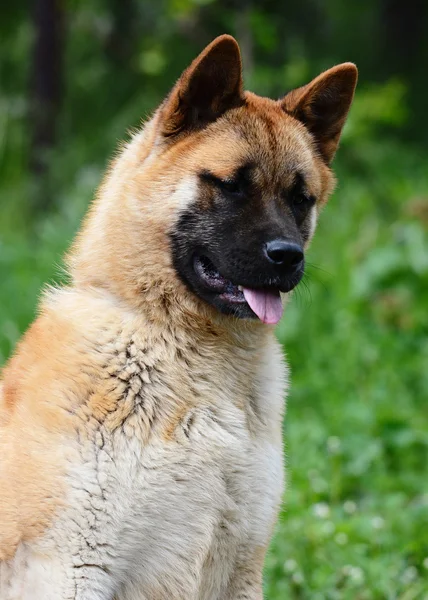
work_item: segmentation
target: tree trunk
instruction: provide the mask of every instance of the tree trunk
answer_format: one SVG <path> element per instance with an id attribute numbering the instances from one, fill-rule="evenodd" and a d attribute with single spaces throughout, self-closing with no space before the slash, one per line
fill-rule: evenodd
<path id="1" fill-rule="evenodd" d="M 383 31 L 383 54 L 381 58 L 389 75 L 398 73 L 405 75 L 411 74 L 418 61 L 421 43 L 424 39 L 426 26 L 426 0 L 382 0 L 381 27 Z"/>
<path id="2" fill-rule="evenodd" d="M 63 85 L 62 77 L 63 39 L 63 12 L 61 0 L 34 0 L 33 20 L 35 37 L 32 61 L 31 80 L 30 126 L 31 130 L 30 167 L 32 171 L 38 178 L 39 188 L 44 190 L 37 200 L 37 209 L 47 209 L 51 201 L 47 183 L 49 166 L 49 154 L 54 145 L 57 121 L 62 97 Z"/>

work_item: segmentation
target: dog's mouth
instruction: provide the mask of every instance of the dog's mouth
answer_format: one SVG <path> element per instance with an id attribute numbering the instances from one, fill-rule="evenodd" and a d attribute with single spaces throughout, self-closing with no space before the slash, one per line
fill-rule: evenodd
<path id="1" fill-rule="evenodd" d="M 202 255 L 194 257 L 194 270 L 200 281 L 205 288 L 212 293 L 216 294 L 219 300 L 237 308 L 241 306 L 248 306 L 255 315 L 263 322 L 267 324 L 275 324 L 279 322 L 283 313 L 283 308 L 280 295 L 280 291 L 290 291 L 294 284 L 290 289 L 282 290 L 278 287 L 272 286 L 268 286 L 257 288 L 251 288 L 236 284 L 222 276 L 213 263 L 208 257 Z"/>

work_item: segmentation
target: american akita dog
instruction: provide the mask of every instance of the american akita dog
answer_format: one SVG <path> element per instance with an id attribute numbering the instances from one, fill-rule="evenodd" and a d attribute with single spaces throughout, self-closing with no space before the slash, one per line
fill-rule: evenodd
<path id="1" fill-rule="evenodd" d="M 281 296 L 297 285 L 304 271 L 304 251 L 313 235 L 319 212 L 333 187 L 331 163 L 354 93 L 358 71 L 351 62 L 336 66 L 278 101 L 243 92 L 239 47 L 232 37 L 225 35 L 214 40 L 188 68 L 151 119 L 122 150 L 113 163 L 68 257 L 70 285 L 45 292 L 39 315 L 4 371 L 0 402 L 0 600 L 261 600 L 263 561 L 276 520 L 283 489 L 282 422 L 286 384 L 282 352 L 273 334 L 282 313 Z"/>

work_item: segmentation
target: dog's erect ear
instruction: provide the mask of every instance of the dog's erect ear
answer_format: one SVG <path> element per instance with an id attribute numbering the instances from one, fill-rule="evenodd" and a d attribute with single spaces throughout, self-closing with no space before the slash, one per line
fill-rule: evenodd
<path id="1" fill-rule="evenodd" d="M 188 129 L 197 129 L 215 120 L 229 109 L 243 104 L 242 79 L 242 67 L 239 47 L 235 39 L 228 35 L 222 35 L 208 45 L 183 73 L 161 109 L 160 117 L 162 134 L 166 137 L 174 135 Z"/>
<path id="2" fill-rule="evenodd" d="M 290 92 L 281 102 L 285 111 L 303 123 L 313 135 L 323 159 L 330 165 L 336 151 L 341 133 L 343 127 L 354 96 L 358 73 L 356 66 L 352 63 L 343 63 L 324 72 L 307 85 Z"/>

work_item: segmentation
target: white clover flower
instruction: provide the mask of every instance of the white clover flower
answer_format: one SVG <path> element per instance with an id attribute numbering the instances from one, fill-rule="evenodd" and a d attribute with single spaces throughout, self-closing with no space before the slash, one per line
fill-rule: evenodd
<path id="1" fill-rule="evenodd" d="M 294 584 L 295 583 L 297 585 L 301 585 L 304 581 L 304 579 L 303 574 L 299 571 L 294 573 L 293 574 L 291 578 Z"/>
<path id="2" fill-rule="evenodd" d="M 348 500 L 344 502 L 343 507 L 344 511 L 348 514 L 352 514 L 356 512 L 357 508 L 357 504 L 353 501 L 352 500 Z"/>
<path id="3" fill-rule="evenodd" d="M 335 436 L 330 436 L 327 440 L 327 448 L 329 453 L 333 454 L 337 454 L 340 452 L 341 448 L 341 441 L 339 437 Z"/>
<path id="4" fill-rule="evenodd" d="M 346 533 L 342 532 L 339 532 L 335 537 L 335 542 L 339 545 L 346 545 L 348 541 L 348 537 Z"/>
<path id="5" fill-rule="evenodd" d="M 312 508 L 314 515 L 320 518 L 327 518 L 330 514 L 330 508 L 327 503 L 321 502 L 313 505 Z"/>
<path id="6" fill-rule="evenodd" d="M 382 529 L 384 526 L 385 522 L 383 518 L 379 516 L 376 516 L 371 519 L 371 524 L 374 529 Z"/>
<path id="7" fill-rule="evenodd" d="M 406 568 L 401 577 L 401 580 L 403 584 L 409 584 L 416 580 L 418 576 L 418 572 L 415 566 L 410 566 Z"/>
<path id="8" fill-rule="evenodd" d="M 350 574 L 350 578 L 356 583 L 362 583 L 364 580 L 364 573 L 362 569 L 360 567 L 356 566 L 355 568 L 354 566 Z"/>
<path id="9" fill-rule="evenodd" d="M 348 577 L 349 577 L 349 579 L 358 584 L 363 582 L 365 578 L 363 570 L 360 567 L 351 565 L 345 565 L 342 570 L 343 574 Z"/>
<path id="10" fill-rule="evenodd" d="M 333 534 L 335 530 L 335 525 L 332 521 L 328 521 L 324 523 L 322 527 L 322 533 L 327 536 Z"/>
<path id="11" fill-rule="evenodd" d="M 288 559 L 287 559 L 284 564 L 284 570 L 287 572 L 295 572 L 298 567 L 297 561 L 292 558 Z"/>

